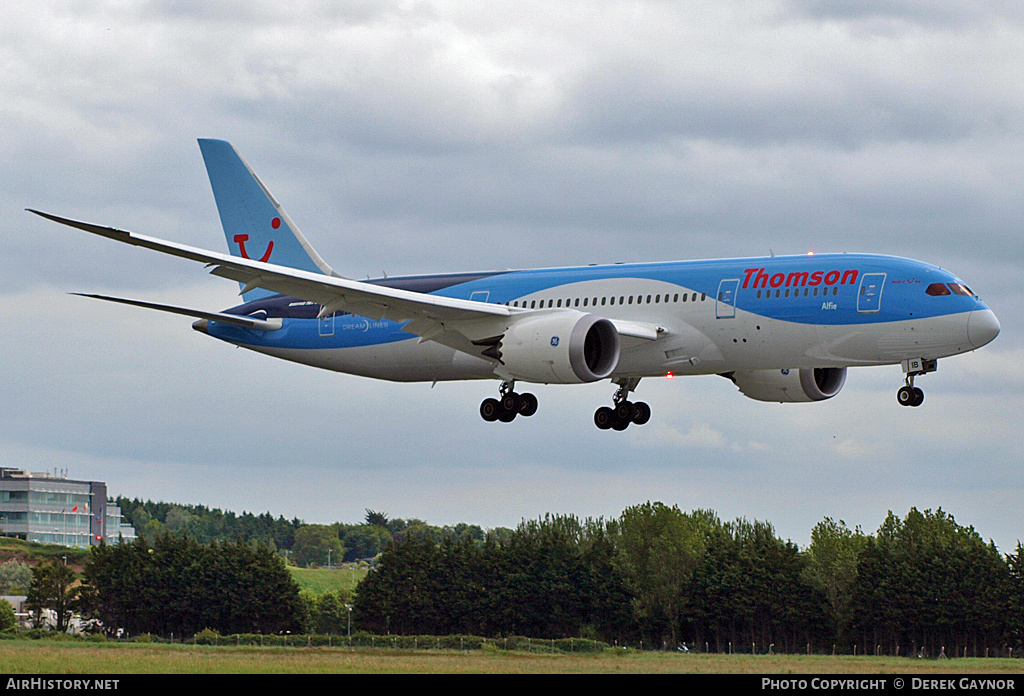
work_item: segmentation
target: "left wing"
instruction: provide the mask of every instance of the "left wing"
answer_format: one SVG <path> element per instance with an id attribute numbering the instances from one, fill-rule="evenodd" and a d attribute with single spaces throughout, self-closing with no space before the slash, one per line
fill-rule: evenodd
<path id="1" fill-rule="evenodd" d="M 221 312 L 210 312 L 188 308 L 144 301 L 85 293 L 70 293 L 78 296 L 147 308 L 194 318 L 225 323 L 245 328 L 266 331 L 272 331 L 282 328 L 283 322 L 281 318 L 262 319 L 251 316 L 230 314 Z"/>

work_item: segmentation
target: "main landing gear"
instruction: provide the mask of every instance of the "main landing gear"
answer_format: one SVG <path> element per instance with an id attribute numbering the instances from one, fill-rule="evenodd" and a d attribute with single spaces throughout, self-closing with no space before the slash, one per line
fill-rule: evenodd
<path id="1" fill-rule="evenodd" d="M 905 385 L 897 391 L 897 401 L 902 406 L 918 407 L 924 402 L 924 392 L 913 384 L 915 377 L 937 370 L 937 360 L 913 359 L 903 361 L 902 365 L 905 373 Z"/>
<path id="2" fill-rule="evenodd" d="M 595 413 L 594 420 L 598 428 L 604 430 L 612 429 L 619 431 L 625 430 L 630 424 L 642 425 L 648 422 L 651 416 L 651 407 L 645 402 L 632 402 L 628 400 L 629 392 L 635 390 L 640 378 L 614 380 L 618 387 L 613 397 L 613 407 L 600 407 Z M 500 399 L 487 398 L 481 403 L 480 410 L 481 417 L 488 422 L 498 421 L 507 423 L 512 421 L 518 416 L 530 417 L 536 413 L 538 406 L 537 398 L 531 393 L 515 393 L 513 380 L 502 382 L 499 389 Z"/>
<path id="3" fill-rule="evenodd" d="M 618 431 L 624 430 L 631 424 L 643 425 L 648 422 L 651 416 L 651 410 L 648 404 L 644 402 L 629 402 L 628 397 L 629 392 L 635 390 L 640 378 L 615 380 L 619 387 L 613 397 L 613 408 L 601 407 L 595 412 L 594 419 L 596 426 L 603 430 L 612 429 Z"/>
<path id="4" fill-rule="evenodd" d="M 512 422 L 518 414 L 528 418 L 536 413 L 538 406 L 538 399 L 531 393 L 518 394 L 514 390 L 514 381 L 502 382 L 499 389 L 500 399 L 487 398 L 481 403 L 480 414 L 485 421 L 491 422 L 495 421 Z"/>

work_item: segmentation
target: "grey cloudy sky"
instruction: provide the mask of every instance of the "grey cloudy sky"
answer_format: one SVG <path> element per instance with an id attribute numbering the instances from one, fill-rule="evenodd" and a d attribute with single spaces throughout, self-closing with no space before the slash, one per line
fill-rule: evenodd
<path id="1" fill-rule="evenodd" d="M 1024 13 L 1019 2 L 627 1 L 478 3 L 466 1 L 228 2 L 19 0 L 0 4 L 0 322 L 2 329 L 0 465 L 66 470 L 75 478 L 107 480 L 114 494 L 284 515 L 319 522 L 360 520 L 366 507 L 432 522 L 507 526 L 547 512 L 610 517 L 645 499 L 771 521 L 781 535 L 805 545 L 811 527 L 827 514 L 874 532 L 888 511 L 941 507 L 1008 551 L 1024 534 L 1024 469 L 1021 465 L 1024 362 L 1020 161 L 1024 159 Z M 507 427 L 481 422 L 476 409 L 495 383 L 397 385 L 313 370 L 238 350 L 191 331 L 188 320 L 67 295 L 75 291 L 103 292 L 217 310 L 237 303 L 237 285 L 206 275 L 201 267 L 62 228 L 22 212 L 28 206 L 217 250 L 225 246 L 198 147 L 198 136 L 233 141 L 328 262 L 351 277 L 584 263 L 834 251 L 867 251 L 919 258 L 954 270 L 994 308 L 1004 328 L 996 342 L 976 353 L 940 362 L 939 371 L 919 381 L 929 397 L 920 410 L 898 407 L 899 367 L 852 370 L 841 395 L 825 403 L 789 406 L 752 402 L 720 377 L 643 381 L 639 393 L 655 409 L 652 423 L 620 433 L 596 431 L 591 415 L 614 391 L 608 384 L 536 388 L 542 410 Z"/>

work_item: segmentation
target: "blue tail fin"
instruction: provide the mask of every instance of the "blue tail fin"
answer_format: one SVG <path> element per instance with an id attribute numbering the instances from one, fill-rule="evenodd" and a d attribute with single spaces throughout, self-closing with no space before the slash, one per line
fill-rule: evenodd
<path id="1" fill-rule="evenodd" d="M 202 152 L 230 253 L 234 255 L 311 272 L 336 275 L 311 246 L 276 200 L 230 143 L 221 140 L 199 139 L 199 144 Z M 245 301 L 249 301 L 273 294 L 263 289 L 254 289 L 244 294 Z"/>

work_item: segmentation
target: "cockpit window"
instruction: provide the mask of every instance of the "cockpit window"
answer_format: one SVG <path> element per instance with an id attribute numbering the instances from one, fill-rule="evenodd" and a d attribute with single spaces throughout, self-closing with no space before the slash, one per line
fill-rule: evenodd
<path id="1" fill-rule="evenodd" d="M 945 284 L 939 283 L 933 283 L 926 288 L 926 293 L 931 296 L 941 296 L 950 295 L 950 289 Z"/>
<path id="2" fill-rule="evenodd" d="M 949 286 L 953 293 L 960 295 L 973 296 L 973 294 L 969 288 L 961 284 L 955 283 L 950 283 Z"/>

